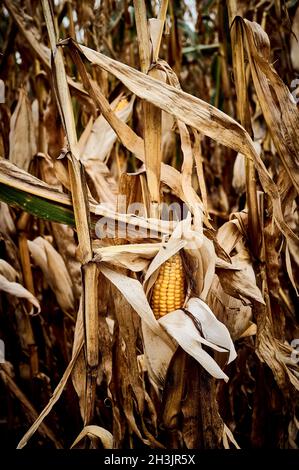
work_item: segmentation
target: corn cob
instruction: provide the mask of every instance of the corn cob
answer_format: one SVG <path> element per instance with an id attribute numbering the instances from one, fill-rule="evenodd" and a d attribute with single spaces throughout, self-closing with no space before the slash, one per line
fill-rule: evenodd
<path id="1" fill-rule="evenodd" d="M 185 299 L 186 289 L 185 275 L 181 257 L 179 253 L 177 253 L 169 259 L 161 266 L 157 280 L 153 288 L 151 304 L 155 317 L 159 318 L 173 311 L 182 307 Z"/>

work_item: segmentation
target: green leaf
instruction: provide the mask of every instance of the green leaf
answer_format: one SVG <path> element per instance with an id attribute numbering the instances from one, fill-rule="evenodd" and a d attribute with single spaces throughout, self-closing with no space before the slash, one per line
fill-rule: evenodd
<path id="1" fill-rule="evenodd" d="M 49 201 L 46 199 L 23 191 L 4 184 L 0 182 L 0 200 L 11 206 L 21 209 L 35 216 L 49 221 L 62 223 L 75 227 L 75 222 L 72 208 L 63 206 L 63 205 L 53 201 Z"/>

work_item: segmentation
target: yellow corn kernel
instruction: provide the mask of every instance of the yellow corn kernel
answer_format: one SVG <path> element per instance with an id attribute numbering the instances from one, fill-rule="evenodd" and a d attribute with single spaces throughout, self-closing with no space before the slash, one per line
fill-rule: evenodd
<path id="1" fill-rule="evenodd" d="M 115 108 L 114 111 L 119 111 L 123 110 L 126 106 L 128 106 L 129 103 L 127 99 L 125 98 L 123 98 L 123 99 L 119 101 L 119 102 Z"/>
<path id="2" fill-rule="evenodd" d="M 177 253 L 166 261 L 161 267 L 158 276 L 157 280 L 153 288 L 151 300 L 151 304 L 155 317 L 159 318 L 173 311 L 182 307 L 185 299 L 186 289 L 186 283 L 184 270 L 181 255 Z"/>

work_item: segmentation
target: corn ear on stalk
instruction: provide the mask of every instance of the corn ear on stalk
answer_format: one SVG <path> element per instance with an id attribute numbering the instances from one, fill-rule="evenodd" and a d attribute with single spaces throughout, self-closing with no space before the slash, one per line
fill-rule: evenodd
<path id="1" fill-rule="evenodd" d="M 182 307 L 184 303 L 186 292 L 186 282 L 184 269 L 181 256 L 177 253 L 169 259 L 161 266 L 158 277 L 153 289 L 151 300 L 151 304 L 154 314 L 157 319 L 173 311 Z"/>

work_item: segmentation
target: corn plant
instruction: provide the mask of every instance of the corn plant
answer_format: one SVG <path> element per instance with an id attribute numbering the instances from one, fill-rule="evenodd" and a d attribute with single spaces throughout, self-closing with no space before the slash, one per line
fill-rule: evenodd
<path id="1" fill-rule="evenodd" d="M 69 448 L 243 448 L 269 446 L 297 449 L 299 372 L 296 345 L 299 328 L 296 314 L 298 269 L 298 216 L 297 205 L 299 182 L 298 46 L 299 2 L 216 2 L 124 0 L 92 2 L 3 0 L 0 28 L 1 59 L 0 106 L 0 234 L 1 246 L 0 269 L 0 356 L 1 400 L 7 404 L 0 413 L 9 446 Z"/>

